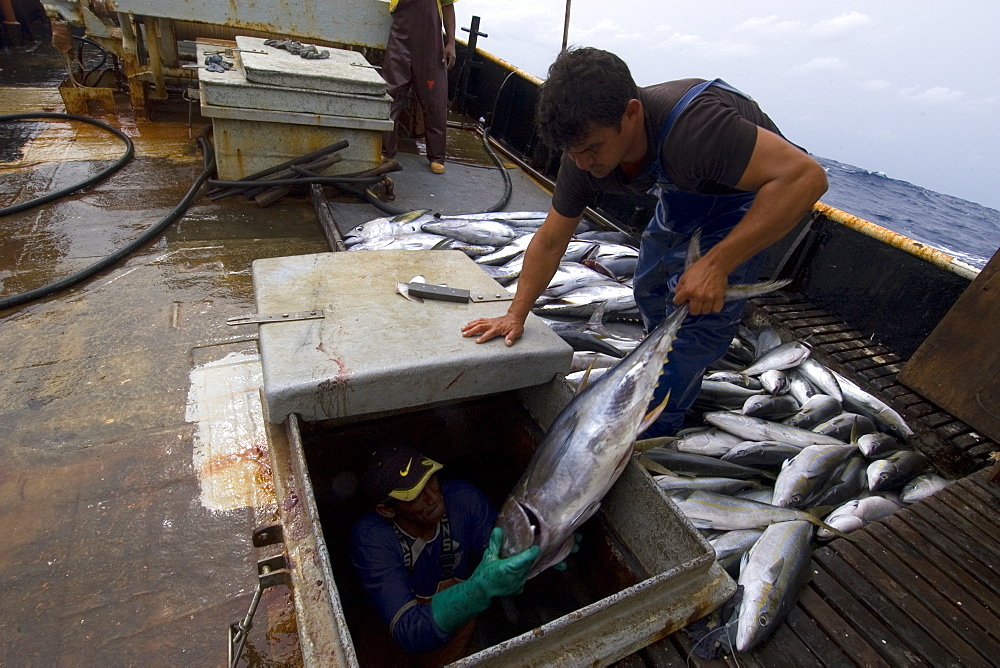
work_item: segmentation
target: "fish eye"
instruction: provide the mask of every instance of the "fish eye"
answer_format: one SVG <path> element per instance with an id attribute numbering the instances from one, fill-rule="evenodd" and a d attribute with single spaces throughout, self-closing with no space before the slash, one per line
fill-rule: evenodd
<path id="1" fill-rule="evenodd" d="M 801 500 L 801 495 L 799 494 L 794 494 L 789 500 L 793 503 L 799 503 Z"/>
<path id="2" fill-rule="evenodd" d="M 770 620 L 769 619 L 766 615 L 762 615 L 758 618 L 758 622 L 759 626 L 764 627 L 768 626 Z"/>

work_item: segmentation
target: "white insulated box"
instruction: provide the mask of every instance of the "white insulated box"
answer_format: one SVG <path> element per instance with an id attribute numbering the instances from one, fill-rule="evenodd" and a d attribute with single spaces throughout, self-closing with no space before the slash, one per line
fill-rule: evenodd
<path id="1" fill-rule="evenodd" d="M 229 60 L 234 66 L 225 72 L 213 72 L 199 68 L 200 107 L 203 115 L 213 119 L 213 135 L 219 179 L 236 180 L 343 140 L 348 140 L 349 147 L 338 152 L 343 160 L 326 170 L 327 174 L 347 173 L 371 169 L 379 164 L 381 151 L 381 133 L 393 127 L 388 115 L 391 100 L 379 75 L 355 52 L 331 49 L 331 59 L 309 60 L 263 44 L 260 38 L 237 38 L 237 45 L 243 44 Z M 300 83 L 306 81 L 317 88 L 305 88 L 248 81 L 243 60 L 252 54 L 259 61 L 274 56 L 268 67 L 276 82 Z M 206 55 L 223 50 L 219 45 L 197 42 L 198 63 L 204 66 Z M 291 74 L 283 79 L 275 73 L 282 71 Z M 325 70 L 316 64 L 329 63 Z M 351 83 L 352 73 L 357 81 Z"/>

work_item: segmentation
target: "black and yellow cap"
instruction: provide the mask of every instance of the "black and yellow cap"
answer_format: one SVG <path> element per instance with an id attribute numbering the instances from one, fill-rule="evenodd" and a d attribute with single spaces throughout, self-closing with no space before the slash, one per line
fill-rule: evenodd
<path id="1" fill-rule="evenodd" d="M 366 494 L 377 503 L 392 498 L 402 501 L 411 501 L 417 498 L 432 475 L 443 466 L 406 445 L 381 446 L 370 455 L 363 479 L 363 487 Z"/>

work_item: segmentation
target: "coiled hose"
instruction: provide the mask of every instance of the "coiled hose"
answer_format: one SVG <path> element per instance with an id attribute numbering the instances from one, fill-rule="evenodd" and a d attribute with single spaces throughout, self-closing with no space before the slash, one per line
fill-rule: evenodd
<path id="1" fill-rule="evenodd" d="M 167 227 L 181 216 L 190 205 L 198 191 L 215 170 L 214 154 L 207 140 L 207 134 L 211 126 L 206 126 L 197 139 L 203 153 L 203 170 L 182 199 L 166 216 L 124 247 L 103 258 L 97 262 L 69 276 L 38 288 L 5 298 L 0 299 L 0 310 L 24 304 L 44 297 L 69 287 L 92 276 L 126 257 L 163 232 Z M 133 154 L 132 142 L 125 135 L 105 124 L 85 117 L 55 113 L 49 114 L 18 114 L 0 117 L 0 122 L 7 120 L 20 120 L 24 118 L 67 118 L 84 121 L 109 130 L 126 141 L 128 146 L 125 156 L 113 165 L 114 169 L 106 170 L 80 184 L 13 207 L 0 210 L 0 215 L 21 211 L 80 189 L 103 178 L 124 164 Z"/>

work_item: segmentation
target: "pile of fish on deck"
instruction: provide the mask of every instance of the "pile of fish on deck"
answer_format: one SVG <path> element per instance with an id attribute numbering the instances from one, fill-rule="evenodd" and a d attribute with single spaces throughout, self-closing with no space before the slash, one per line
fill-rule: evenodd
<path id="1" fill-rule="evenodd" d="M 741 328 L 725 356 L 706 371 L 700 394 L 688 418 L 707 426 L 688 429 L 673 437 L 636 442 L 640 459 L 683 514 L 706 535 L 721 564 L 739 581 L 739 593 L 711 637 L 716 648 L 749 651 L 769 636 L 788 613 L 808 579 L 812 545 L 848 533 L 938 491 L 950 482 L 933 472 L 929 459 L 906 444 L 913 434 L 900 415 L 889 406 L 811 357 L 811 347 L 804 341 L 782 342 L 775 330 Z M 615 233 L 581 231 L 570 243 L 560 267 L 533 310 L 577 350 L 569 382 L 594 381 L 640 344 L 641 328 L 631 336 L 612 335 L 603 319 L 638 319 L 631 283 L 639 251 Z M 391 219 L 379 218 L 351 229 L 344 238 L 349 250 L 462 250 L 509 291 L 515 291 L 525 248 L 544 219 L 545 212 L 517 212 L 443 216 L 417 211 Z"/>
<path id="2" fill-rule="evenodd" d="M 515 292 L 523 261 L 523 254 L 547 213 L 542 211 L 484 213 L 450 216 L 433 214 L 427 210 L 418 210 L 390 218 L 378 218 L 354 227 L 343 236 L 349 251 L 378 250 L 459 250 L 472 258 L 489 275 L 511 292 Z M 603 304 L 603 313 L 622 319 L 637 319 L 639 315 L 635 305 L 631 282 L 639 252 L 634 246 L 626 245 L 627 236 L 620 233 L 588 230 L 581 224 L 579 234 L 572 239 L 548 288 L 536 303 L 535 312 L 544 317 L 590 317 Z M 614 348 L 600 346 L 606 352 L 616 352 Z M 635 342 L 624 345 L 634 347 Z"/>

